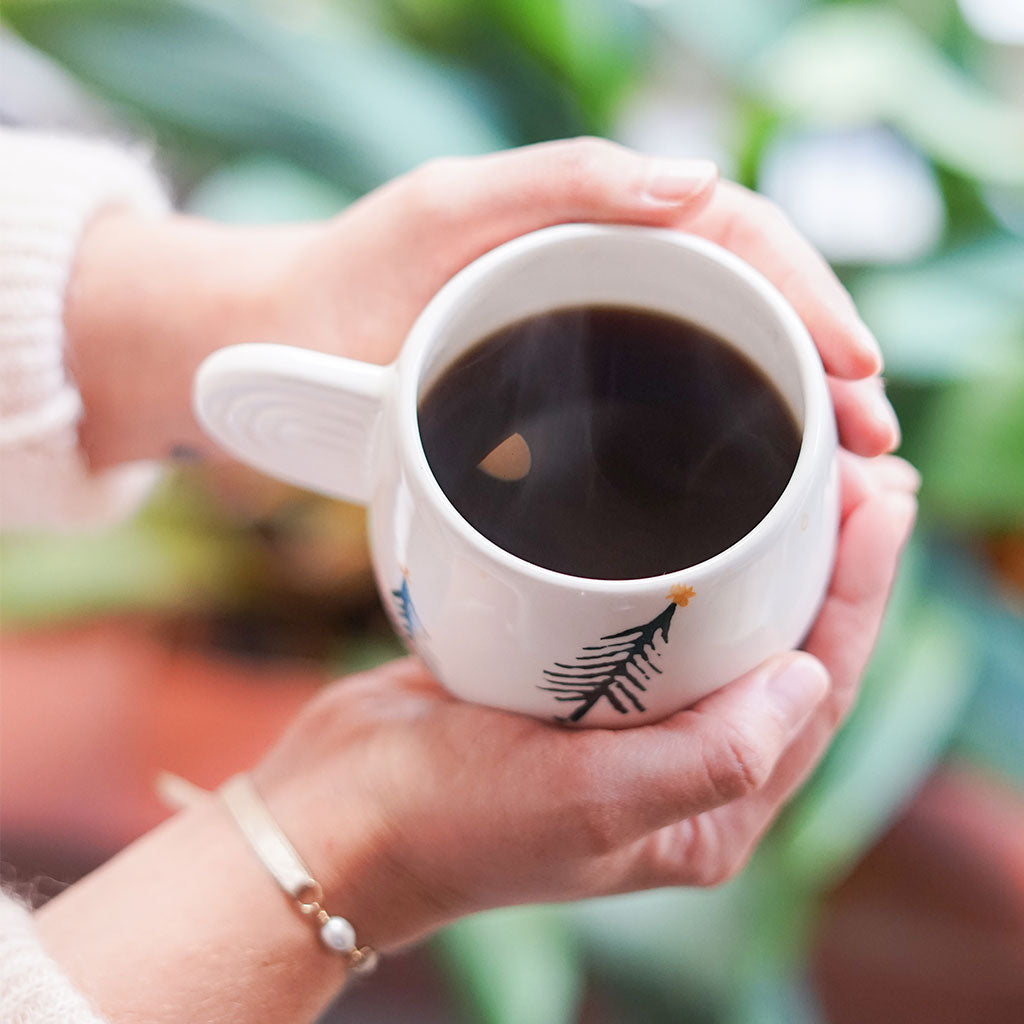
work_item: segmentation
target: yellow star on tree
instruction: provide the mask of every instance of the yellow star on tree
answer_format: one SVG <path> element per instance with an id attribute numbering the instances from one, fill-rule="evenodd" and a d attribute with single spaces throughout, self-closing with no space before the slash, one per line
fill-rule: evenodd
<path id="1" fill-rule="evenodd" d="M 686 607 L 691 599 L 695 597 L 695 591 L 692 587 L 682 584 L 673 585 L 667 598 L 680 607 Z"/>

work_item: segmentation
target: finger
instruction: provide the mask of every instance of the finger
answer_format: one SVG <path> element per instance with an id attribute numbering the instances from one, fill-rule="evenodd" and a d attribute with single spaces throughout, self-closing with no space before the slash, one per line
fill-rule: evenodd
<path id="1" fill-rule="evenodd" d="M 803 653 L 792 653 L 773 659 L 667 720 L 632 730 L 581 733 L 573 736 L 578 767 L 567 774 L 566 785 L 571 787 L 581 835 L 590 836 L 599 851 L 616 849 L 667 824 L 740 798 L 758 789 L 770 776 L 787 745 L 829 689 L 827 675 L 817 660 Z M 566 806 L 567 796 L 552 790 L 556 806 Z"/>
<path id="2" fill-rule="evenodd" d="M 416 208 L 421 219 L 434 220 L 434 227 L 459 225 L 461 256 L 464 262 L 513 237 L 545 226 L 576 221 L 613 222 L 666 225 L 685 213 L 695 212 L 709 202 L 717 181 L 717 167 L 708 160 L 662 159 L 643 155 L 601 138 L 582 138 L 540 144 L 478 157 L 443 159 L 427 164 L 396 182 L 396 187 L 406 190 L 408 204 Z"/>
<path id="3" fill-rule="evenodd" d="M 868 467 L 868 460 L 840 448 L 838 455 L 840 478 L 840 513 L 841 523 L 845 523 L 850 514 L 877 491 L 876 482 Z"/>
<path id="4" fill-rule="evenodd" d="M 829 377 L 829 386 L 839 431 L 840 440 L 844 447 L 860 455 L 869 457 L 891 452 L 899 446 L 901 436 L 897 417 L 885 394 L 881 379 L 876 377 L 852 381 Z"/>
<path id="5" fill-rule="evenodd" d="M 904 459 L 893 455 L 884 455 L 865 461 L 867 473 L 873 480 L 878 489 L 905 493 L 915 495 L 920 488 L 922 481 L 921 475 L 916 468 Z"/>
<path id="6" fill-rule="evenodd" d="M 762 798 L 767 809 L 787 798 L 813 766 L 855 699 L 859 683 L 875 645 L 903 548 L 911 533 L 916 516 L 917 502 L 906 488 L 912 481 L 897 464 L 904 460 L 893 460 L 879 475 L 899 479 L 899 490 L 876 490 L 851 512 L 842 530 L 834 573 L 823 608 L 803 647 L 820 659 L 829 671 L 833 682 L 830 692 L 780 762 L 772 779 L 764 788 Z M 875 460 L 869 460 L 869 471 L 877 472 Z"/>
<path id="7" fill-rule="evenodd" d="M 722 182 L 716 189 L 709 205 L 695 215 L 684 218 L 682 226 L 729 249 L 746 260 L 772 281 L 793 306 L 810 331 L 829 373 L 847 379 L 859 379 L 881 372 L 882 357 L 874 337 L 858 315 L 851 298 L 823 258 L 774 203 L 734 183 Z"/>
<path id="8" fill-rule="evenodd" d="M 850 514 L 862 503 L 879 492 L 889 491 L 915 495 L 921 484 L 920 474 L 910 463 L 899 457 L 888 455 L 866 458 L 841 449 L 838 454 L 840 478 L 841 519 L 844 523 Z"/>
<path id="9" fill-rule="evenodd" d="M 873 491 L 852 511 L 842 533 L 835 572 L 828 597 L 805 647 L 831 672 L 832 687 L 781 755 L 765 784 L 738 800 L 661 830 L 640 848 L 629 882 L 644 887 L 684 884 L 716 884 L 730 878 L 740 869 L 779 810 L 813 771 L 851 702 L 877 636 L 902 549 L 912 528 L 917 503 L 904 491 Z M 881 472 L 900 477 L 900 488 L 909 482 L 903 471 L 891 465 Z"/>
<path id="10" fill-rule="evenodd" d="M 830 699 L 837 701 L 834 711 L 837 720 L 846 712 L 855 694 L 857 685 L 875 644 L 902 549 L 911 532 L 916 517 L 917 503 L 912 494 L 902 490 L 884 490 L 868 498 L 848 516 L 841 532 L 833 577 L 821 612 L 805 642 L 804 649 L 818 657 L 827 666 L 834 680 L 834 691 Z"/>

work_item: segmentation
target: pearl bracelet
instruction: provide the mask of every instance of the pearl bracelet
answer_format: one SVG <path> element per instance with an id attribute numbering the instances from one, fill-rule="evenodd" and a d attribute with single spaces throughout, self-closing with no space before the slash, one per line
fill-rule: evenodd
<path id="1" fill-rule="evenodd" d="M 325 948 L 343 957 L 351 971 L 358 974 L 368 974 L 378 965 L 379 956 L 371 946 L 357 946 L 354 928 L 345 917 L 330 914 L 322 905 L 323 890 L 272 816 L 248 774 L 239 774 L 228 780 L 219 791 L 223 802 L 259 859 L 284 892 L 293 899 L 299 912 L 314 919 L 319 926 L 319 938 Z"/>

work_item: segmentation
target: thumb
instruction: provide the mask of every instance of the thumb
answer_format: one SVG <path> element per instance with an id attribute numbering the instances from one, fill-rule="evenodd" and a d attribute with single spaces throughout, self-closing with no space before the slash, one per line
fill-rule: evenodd
<path id="1" fill-rule="evenodd" d="M 686 712 L 701 735 L 701 757 L 691 770 L 696 796 L 709 809 L 760 789 L 770 778 L 778 761 L 823 700 L 829 688 L 829 675 L 822 663 L 804 652 L 793 652 L 769 660 L 750 673 L 710 695 Z"/>
<path id="2" fill-rule="evenodd" d="M 644 836 L 657 829 L 723 805 L 755 792 L 767 783 L 781 757 L 827 693 L 830 679 L 822 663 L 804 652 L 794 652 L 771 659 L 687 709 L 659 723 L 616 734 L 621 743 L 614 754 L 616 802 L 623 810 L 621 841 Z"/>

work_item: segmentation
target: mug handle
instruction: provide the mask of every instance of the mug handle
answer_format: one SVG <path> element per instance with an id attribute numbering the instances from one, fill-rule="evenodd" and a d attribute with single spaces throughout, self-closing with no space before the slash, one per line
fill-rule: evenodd
<path id="1" fill-rule="evenodd" d="M 394 369 L 291 346 L 260 343 L 224 347 L 206 358 L 197 371 L 192 392 L 197 420 L 208 435 L 239 460 L 275 478 L 333 497 L 365 505 L 371 498 L 378 475 L 384 404 Z"/>

